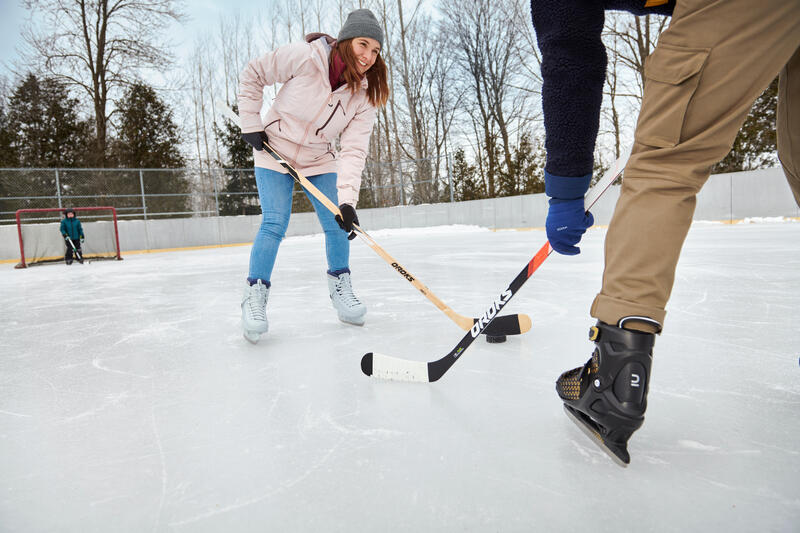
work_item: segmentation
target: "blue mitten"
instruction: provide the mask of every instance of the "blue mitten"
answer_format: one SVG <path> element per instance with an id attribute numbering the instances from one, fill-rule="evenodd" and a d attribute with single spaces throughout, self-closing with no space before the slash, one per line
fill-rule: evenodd
<path id="1" fill-rule="evenodd" d="M 584 196 L 591 181 L 591 174 L 579 177 L 560 177 L 545 172 L 546 194 L 551 197 L 546 222 L 546 233 L 551 246 L 556 252 L 567 255 L 577 255 L 581 250 L 576 246 L 580 241 L 583 234 L 594 222 L 592 214 L 584 210 Z"/>

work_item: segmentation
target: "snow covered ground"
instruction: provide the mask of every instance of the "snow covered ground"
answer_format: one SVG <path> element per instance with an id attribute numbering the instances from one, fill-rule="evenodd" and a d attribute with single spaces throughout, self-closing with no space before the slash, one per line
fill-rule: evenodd
<path id="1" fill-rule="evenodd" d="M 463 333 L 361 241 L 353 241 L 353 285 L 370 310 L 363 329 L 338 323 L 327 296 L 322 236 L 287 238 L 279 254 L 269 306 L 270 333 L 255 347 L 241 337 L 238 306 L 250 247 L 125 256 L 124 262 L 40 266 L 21 271 L 0 264 L 0 531 L 138 532 L 301 531 L 799 531 L 800 499 L 800 222 L 761 221 L 741 225 L 695 224 L 684 248 L 664 334 L 657 340 L 646 425 L 630 440 L 631 465 L 624 470 L 607 458 L 564 415 L 553 384 L 560 372 L 583 363 L 590 355 L 588 308 L 601 283 L 603 228 L 587 232 L 579 257 L 551 256 L 505 310 L 530 314 L 534 329 L 501 345 L 476 342 L 439 383 L 427 384 L 382 382 L 362 375 L 358 362 L 370 350 L 425 361 L 443 356 Z M 490 231 L 472 226 L 376 231 L 372 237 L 452 308 L 463 315 L 480 315 L 544 241 L 544 232 Z"/>

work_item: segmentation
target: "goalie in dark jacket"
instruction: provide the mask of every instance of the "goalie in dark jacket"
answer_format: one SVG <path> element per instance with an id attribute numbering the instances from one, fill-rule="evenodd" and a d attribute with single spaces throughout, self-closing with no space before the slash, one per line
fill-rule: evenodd
<path id="1" fill-rule="evenodd" d="M 66 265 L 72 264 L 74 254 L 79 263 L 83 263 L 83 258 L 81 246 L 85 239 L 81 223 L 72 208 L 69 208 L 64 211 L 65 218 L 61 220 L 60 231 L 64 239 L 66 247 L 65 258 Z"/>

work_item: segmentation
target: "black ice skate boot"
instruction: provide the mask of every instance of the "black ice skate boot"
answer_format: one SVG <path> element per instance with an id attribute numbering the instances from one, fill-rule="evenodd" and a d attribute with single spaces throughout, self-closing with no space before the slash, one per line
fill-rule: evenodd
<path id="1" fill-rule="evenodd" d="M 563 373 L 556 382 L 556 389 L 564 404 L 565 411 L 572 420 L 622 467 L 630 463 L 630 457 L 627 448 L 627 442 L 631 436 L 644 422 L 644 418 L 655 334 L 628 330 L 599 322 L 590 329 L 590 338 L 596 345 L 592 357 L 584 366 Z"/>

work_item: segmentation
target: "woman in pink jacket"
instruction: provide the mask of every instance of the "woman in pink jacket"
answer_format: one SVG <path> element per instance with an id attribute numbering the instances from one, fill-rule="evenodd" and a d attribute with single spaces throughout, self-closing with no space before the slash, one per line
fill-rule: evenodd
<path id="1" fill-rule="evenodd" d="M 239 104 L 242 138 L 254 147 L 255 172 L 262 211 L 262 221 L 251 251 L 249 271 L 242 304 L 242 317 L 245 338 L 254 343 L 268 330 L 266 306 L 271 284 L 270 279 L 278 249 L 287 227 L 291 211 L 294 179 L 262 148 L 265 140 L 293 166 L 339 207 L 342 215 L 335 218 L 321 203 L 307 193 L 325 233 L 329 294 L 340 321 L 363 326 L 366 308 L 352 292 L 349 264 L 349 240 L 354 237 L 353 224 L 359 224 L 355 209 L 369 141 L 378 107 L 385 104 L 389 93 L 385 64 L 380 56 L 383 39 L 382 29 L 374 15 L 368 9 L 358 9 L 349 14 L 336 39 L 321 33 L 307 35 L 306 41 L 283 46 L 250 62 L 240 75 Z M 263 88 L 276 83 L 283 84 L 262 122 Z M 338 137 L 341 149 L 337 152 L 333 144 Z"/>

